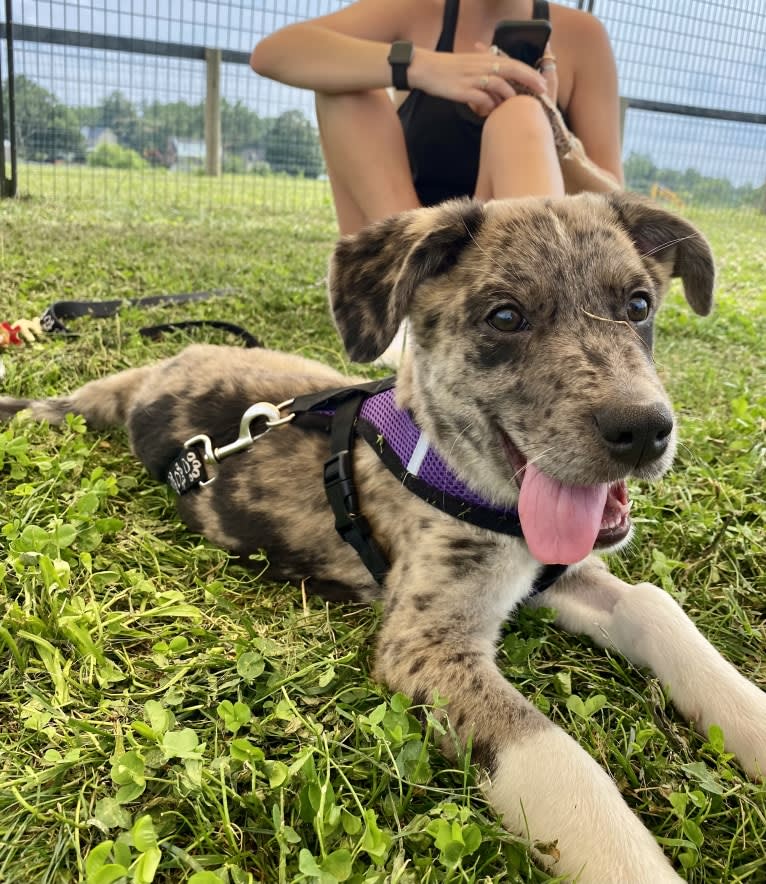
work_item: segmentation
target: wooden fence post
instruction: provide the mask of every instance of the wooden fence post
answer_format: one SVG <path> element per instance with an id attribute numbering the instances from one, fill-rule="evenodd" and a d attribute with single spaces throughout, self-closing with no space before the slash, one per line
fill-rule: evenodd
<path id="1" fill-rule="evenodd" d="M 629 106 L 629 99 L 620 96 L 619 103 L 620 104 L 619 111 L 619 121 L 620 141 L 620 145 L 624 146 L 624 136 L 626 113 Z"/>
<path id="2" fill-rule="evenodd" d="M 205 48 L 206 70 L 205 130 L 206 159 L 205 168 L 207 175 L 217 177 L 221 175 L 221 84 L 220 80 L 221 68 L 221 49 Z"/>

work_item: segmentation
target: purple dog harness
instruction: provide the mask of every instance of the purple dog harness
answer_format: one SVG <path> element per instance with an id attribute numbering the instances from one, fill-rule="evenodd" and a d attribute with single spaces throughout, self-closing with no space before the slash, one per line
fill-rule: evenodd
<path id="1" fill-rule="evenodd" d="M 415 423 L 410 413 L 396 408 L 394 388 L 390 388 L 365 399 L 359 412 L 355 431 L 370 444 L 385 464 L 407 488 L 433 506 L 457 518 L 488 529 L 519 537 L 523 537 L 517 509 L 496 506 L 483 498 L 456 475 L 433 448 L 427 436 Z"/>
<path id="2" fill-rule="evenodd" d="M 394 377 L 355 386 L 309 394 L 283 404 L 292 413 L 289 417 L 267 422 L 267 427 L 289 422 L 308 430 L 318 430 L 330 435 L 330 456 L 324 466 L 325 491 L 335 517 L 335 526 L 342 539 L 352 545 L 377 582 L 382 583 L 391 566 L 371 533 L 370 526 L 362 512 L 353 475 L 353 449 L 356 437 L 361 436 L 407 489 L 431 505 L 455 518 L 492 531 L 521 538 L 523 534 L 517 508 L 499 507 L 487 501 L 458 478 L 431 445 L 427 437 L 414 422 L 410 413 L 396 407 Z M 176 493 L 183 494 L 209 482 L 206 477 L 205 462 L 210 463 L 209 437 L 199 436 L 189 441 L 168 468 L 167 482 Z M 567 568 L 563 565 L 545 565 L 531 591 L 535 595 L 550 586 Z M 194 448 L 199 439 L 207 440 L 207 457 L 201 457 Z M 226 448 L 241 450 L 236 443 Z"/>

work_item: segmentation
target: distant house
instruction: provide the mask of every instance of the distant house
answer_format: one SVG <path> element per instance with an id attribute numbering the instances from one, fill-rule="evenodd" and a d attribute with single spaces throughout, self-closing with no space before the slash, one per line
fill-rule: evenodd
<path id="1" fill-rule="evenodd" d="M 205 168 L 206 149 L 204 140 L 187 140 L 171 137 L 168 141 L 166 160 L 169 169 L 175 171 L 194 171 Z"/>
<path id="2" fill-rule="evenodd" d="M 247 146 L 232 153 L 238 158 L 242 165 L 244 171 L 249 172 L 260 165 L 265 164 L 265 153 L 262 148 L 253 146 Z"/>
<path id="3" fill-rule="evenodd" d="M 84 126 L 80 131 L 85 141 L 86 148 L 86 153 L 90 153 L 103 144 L 116 145 L 118 141 L 117 137 L 111 128 L 100 126 L 92 126 L 94 127 Z"/>

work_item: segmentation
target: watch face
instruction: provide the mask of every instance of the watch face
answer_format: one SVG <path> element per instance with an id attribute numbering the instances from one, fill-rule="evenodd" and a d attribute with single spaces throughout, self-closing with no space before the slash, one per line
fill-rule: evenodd
<path id="1" fill-rule="evenodd" d="M 411 42 L 405 41 L 397 41 L 392 44 L 388 60 L 392 64 L 409 64 L 411 60 L 413 52 L 413 46 Z"/>

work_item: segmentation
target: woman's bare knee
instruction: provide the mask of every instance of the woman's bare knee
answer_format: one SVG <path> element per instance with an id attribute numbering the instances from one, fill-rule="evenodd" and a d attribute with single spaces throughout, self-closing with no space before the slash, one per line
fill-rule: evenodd
<path id="1" fill-rule="evenodd" d="M 518 95 L 503 102 L 486 119 L 483 130 L 482 140 L 500 138 L 505 139 L 522 138 L 553 142 L 552 130 L 544 110 L 539 100 L 531 95 Z"/>
<path id="2" fill-rule="evenodd" d="M 561 196 L 565 192 L 552 131 L 546 115 L 539 101 L 532 96 L 518 95 L 505 101 L 492 112 L 485 121 L 482 136 L 479 173 L 475 194 L 478 199 L 486 199 L 535 195 Z"/>

